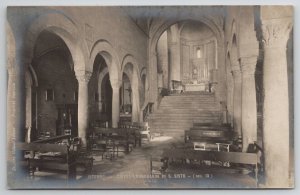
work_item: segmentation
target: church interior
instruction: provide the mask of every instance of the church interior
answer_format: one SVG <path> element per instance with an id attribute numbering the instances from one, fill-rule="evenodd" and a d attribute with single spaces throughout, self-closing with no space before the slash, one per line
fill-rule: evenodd
<path id="1" fill-rule="evenodd" d="M 8 185 L 13 188 L 225 188 L 294 188 L 293 87 L 293 8 L 289 6 L 193 6 L 113 7 L 7 7 L 7 38 L 7 137 Z"/>

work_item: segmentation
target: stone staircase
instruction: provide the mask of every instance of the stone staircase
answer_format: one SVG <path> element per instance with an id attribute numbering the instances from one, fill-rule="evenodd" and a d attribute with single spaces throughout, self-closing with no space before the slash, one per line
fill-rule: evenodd
<path id="1" fill-rule="evenodd" d="M 184 130 L 190 129 L 193 125 L 193 123 L 221 123 L 221 114 L 220 109 L 218 104 L 215 100 L 215 96 L 211 93 L 199 92 L 195 92 L 191 93 L 176 94 L 168 96 L 163 97 L 160 104 L 159 108 L 154 113 L 150 114 L 148 118 L 150 129 L 152 133 L 160 133 L 178 138 L 183 140 L 184 136 Z"/>

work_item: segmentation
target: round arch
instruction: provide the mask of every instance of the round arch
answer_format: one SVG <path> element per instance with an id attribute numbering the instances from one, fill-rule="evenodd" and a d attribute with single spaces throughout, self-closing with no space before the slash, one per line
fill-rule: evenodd
<path id="1" fill-rule="evenodd" d="M 153 78 L 153 80 L 151 83 L 149 79 L 150 97 L 152 101 L 156 102 L 156 98 L 158 94 L 157 89 L 156 91 L 157 81 L 152 77 L 156 74 L 157 70 L 156 66 L 157 66 L 156 46 L 159 39 L 163 32 L 167 29 L 172 25 L 179 22 L 188 21 L 196 21 L 200 22 L 204 24 L 210 28 L 216 38 L 216 67 L 220 72 L 225 71 L 224 66 L 219 66 L 217 65 L 219 61 L 221 62 L 225 61 L 224 37 L 223 26 L 213 20 L 213 18 L 209 18 L 204 16 L 197 17 L 190 15 L 178 18 L 175 18 L 172 20 L 162 22 L 153 32 L 151 36 L 152 38 L 150 41 L 148 53 L 149 59 L 149 78 Z M 219 85 L 216 86 L 216 97 L 218 101 L 222 101 L 222 96 L 220 95 L 224 93 L 224 89 L 225 77 L 219 76 L 218 80 Z M 219 75 L 223 74 L 218 74 Z"/>
<path id="2" fill-rule="evenodd" d="M 163 32 L 171 26 L 176 23 L 183 21 L 188 21 L 188 20 L 192 21 L 196 21 L 201 22 L 209 27 L 212 31 L 216 37 L 218 43 L 222 43 L 224 36 L 222 29 L 210 19 L 209 19 L 205 17 L 201 17 L 197 19 L 196 19 L 192 17 L 187 17 L 185 18 L 181 18 L 178 20 L 167 21 L 165 22 L 157 28 L 158 29 L 154 32 L 152 37 L 153 37 L 150 42 L 150 51 L 156 51 L 152 49 L 155 49 L 158 41 Z"/>
<path id="3" fill-rule="evenodd" d="M 99 99 L 101 102 L 101 96 L 102 98 L 101 93 L 101 88 L 104 77 L 108 74 L 108 69 L 106 66 L 100 73 L 98 77 L 98 87 Z"/>
<path id="4" fill-rule="evenodd" d="M 147 75 L 147 68 L 145 67 L 143 67 L 140 73 L 140 77 L 141 79 L 143 75 Z"/>
<path id="5" fill-rule="evenodd" d="M 31 66 L 33 65 L 30 65 L 28 70 L 29 70 L 32 80 L 32 85 L 36 87 L 38 87 L 38 79 L 35 71 L 33 67 Z"/>
<path id="6" fill-rule="evenodd" d="M 138 73 L 140 72 L 139 69 L 138 63 L 136 59 L 130 54 L 128 54 L 123 58 L 121 72 L 124 72 L 124 69 L 127 64 L 130 63 L 133 65 L 133 68 L 136 72 L 139 79 L 140 81 L 140 77 Z"/>
<path id="7" fill-rule="evenodd" d="M 123 58 L 122 67 L 122 73 L 124 73 L 127 75 L 130 81 L 131 86 L 132 90 L 132 122 L 139 122 L 140 108 L 140 92 L 141 94 L 140 85 L 140 81 L 138 64 L 134 57 L 131 55 L 127 55 Z M 130 66 L 132 67 L 130 70 Z M 122 75 L 123 78 L 123 74 Z"/>
<path id="8" fill-rule="evenodd" d="M 230 61 L 231 59 L 231 66 L 237 66 L 238 64 L 238 58 L 239 60 L 238 54 L 239 56 L 238 51 L 237 41 L 236 34 L 233 34 L 232 39 L 231 47 L 230 51 L 231 55 L 229 56 L 231 56 Z"/>
<path id="9" fill-rule="evenodd" d="M 64 41 L 68 48 L 71 54 L 73 61 L 74 65 L 74 69 L 81 69 L 79 70 L 85 69 L 85 64 L 86 61 L 84 57 L 85 55 L 83 51 L 88 49 L 82 45 L 80 40 L 78 40 L 79 34 L 78 29 L 74 21 L 67 17 L 62 14 L 56 13 L 50 13 L 40 16 L 32 22 L 25 37 L 24 41 L 26 54 L 24 58 L 25 66 L 28 67 L 31 63 L 34 53 L 34 47 L 37 39 L 39 35 L 42 31 L 46 30 L 60 37 Z"/>
<path id="10" fill-rule="evenodd" d="M 96 41 L 93 46 L 90 53 L 89 58 L 88 69 L 93 69 L 93 65 L 97 55 L 101 55 L 104 59 L 108 68 L 110 83 L 113 90 L 112 102 L 112 125 L 113 129 L 118 127 L 120 108 L 119 95 L 119 91 L 121 83 L 120 79 L 121 69 L 120 61 L 117 54 L 115 50 L 109 42 L 105 40 L 99 39 L 101 40 Z"/>
<path id="11" fill-rule="evenodd" d="M 121 73 L 120 61 L 117 54 L 115 50 L 109 42 L 105 40 L 100 40 L 96 41 L 92 48 L 91 52 L 89 56 L 89 62 L 88 64 L 89 68 L 87 68 L 92 70 L 93 65 L 97 55 L 100 54 L 104 59 L 108 68 L 108 70 L 111 82 L 113 80 L 114 80 L 120 83 Z"/>
<path id="12" fill-rule="evenodd" d="M 231 31 L 231 35 L 230 39 L 231 37 L 228 47 L 228 52 L 230 52 L 230 61 L 232 66 L 237 64 L 239 56 L 238 45 L 238 39 L 237 28 L 235 20 L 232 21 Z"/>

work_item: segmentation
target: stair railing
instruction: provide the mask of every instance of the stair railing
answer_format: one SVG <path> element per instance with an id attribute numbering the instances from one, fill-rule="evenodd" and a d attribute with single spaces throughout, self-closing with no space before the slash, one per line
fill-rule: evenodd
<path id="1" fill-rule="evenodd" d="M 148 103 L 143 110 L 143 121 L 145 122 L 147 119 L 150 113 L 151 115 L 152 112 L 152 108 L 154 103 L 152 102 L 148 102 Z"/>

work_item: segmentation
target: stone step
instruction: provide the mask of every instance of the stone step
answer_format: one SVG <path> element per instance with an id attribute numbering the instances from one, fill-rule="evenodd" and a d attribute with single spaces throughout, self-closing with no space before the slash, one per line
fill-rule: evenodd
<path id="1" fill-rule="evenodd" d="M 156 113 L 149 116 L 149 118 L 167 118 L 179 118 L 196 117 L 218 117 L 222 116 L 221 114 L 217 113 L 204 113 L 198 112 L 192 113 L 194 112 L 189 113 L 185 112 L 181 113 L 177 112 L 172 113 L 170 112 L 161 112 L 157 113 Z"/>
<path id="2" fill-rule="evenodd" d="M 192 102 L 184 103 L 186 102 L 182 102 L 178 101 L 180 102 L 169 103 L 171 102 L 165 103 L 161 103 L 160 106 L 181 106 L 179 105 L 184 106 L 196 106 L 194 105 L 199 106 L 217 106 L 217 104 L 215 103 L 204 103 Z"/>
<path id="3" fill-rule="evenodd" d="M 154 113 L 150 114 L 148 118 L 150 130 L 155 132 L 156 131 L 161 132 L 165 135 L 174 135 L 183 137 L 184 131 L 193 128 L 194 123 L 215 123 L 220 124 L 222 114 L 218 104 L 215 100 L 214 94 L 205 93 L 203 94 L 199 93 L 191 94 L 175 94 L 171 96 L 165 96 L 162 100 L 157 111 Z"/>
<path id="4" fill-rule="evenodd" d="M 157 109 L 156 113 L 192 113 L 196 114 L 202 112 L 215 113 L 219 112 L 219 109 L 213 108 L 196 108 L 192 109 L 186 108 L 162 108 L 158 110 Z"/>
<path id="5" fill-rule="evenodd" d="M 169 108 L 173 109 L 171 108 L 178 109 L 205 109 L 203 108 L 207 109 L 211 108 L 212 109 L 218 109 L 220 110 L 218 106 L 216 105 L 204 104 L 200 105 L 196 105 L 190 104 L 192 105 L 186 105 L 178 103 L 177 104 L 169 105 L 160 105 L 159 109 L 157 110 L 164 108 Z"/>
<path id="6" fill-rule="evenodd" d="M 164 121 L 167 120 L 186 120 L 184 121 L 188 120 L 207 119 L 218 119 L 222 116 L 218 115 L 215 115 L 211 116 L 213 115 L 200 116 L 202 115 L 198 116 L 192 116 L 194 115 L 186 116 L 167 116 L 159 115 L 157 116 L 153 115 L 155 116 L 150 116 L 149 119 L 155 120 L 160 119 L 164 119 Z"/>
<path id="7" fill-rule="evenodd" d="M 200 97 L 194 96 L 196 97 L 185 97 L 169 98 L 163 98 L 162 101 L 172 101 L 185 100 L 189 100 L 204 101 L 215 101 L 215 98 L 211 97 L 207 97 L 203 98 L 204 97 Z"/>
<path id="8" fill-rule="evenodd" d="M 186 128 L 186 130 L 190 130 L 188 129 L 192 128 L 192 125 L 188 123 L 149 123 L 150 125 L 148 126 L 152 127 L 150 126 L 154 127 L 169 128 Z M 210 120 L 208 120 L 206 121 L 209 122 L 215 122 Z"/>
<path id="9" fill-rule="evenodd" d="M 199 106 L 195 105 L 191 105 L 187 106 L 188 105 L 181 105 L 179 102 L 178 104 L 170 105 L 160 105 L 158 109 L 158 110 L 165 109 L 191 109 L 195 110 L 200 109 L 218 109 L 220 112 L 220 108 L 218 106 L 214 105 L 210 105 L 208 104 Z"/>
<path id="10" fill-rule="evenodd" d="M 167 97 L 169 96 L 165 97 L 161 100 L 167 100 L 165 101 L 172 100 L 180 100 L 178 99 L 183 100 L 213 100 L 211 101 L 215 100 L 215 97 L 211 97 L 207 96 L 206 97 L 196 96 L 191 96 L 183 97 L 185 96 L 181 97 L 180 96 L 176 97 Z"/>
<path id="11" fill-rule="evenodd" d="M 230 124 L 218 123 L 220 124 L 212 123 L 194 123 L 193 126 L 195 128 L 231 128 L 231 125 Z"/>
<path id="12" fill-rule="evenodd" d="M 213 96 L 199 96 L 196 95 L 192 96 L 165 96 L 164 98 L 165 100 L 178 99 L 209 99 L 213 100 L 216 98 Z"/>
<path id="13" fill-rule="evenodd" d="M 231 128 L 203 128 L 191 127 L 190 130 L 197 131 L 207 131 L 205 130 L 214 131 L 230 131 L 233 129 Z"/>
<path id="14" fill-rule="evenodd" d="M 215 96 L 214 93 L 182 93 L 180 94 L 170 94 L 169 96 L 165 96 L 165 97 L 169 97 L 182 96 Z"/>
<path id="15" fill-rule="evenodd" d="M 211 110 L 195 109 L 191 110 L 187 109 L 159 109 L 158 111 L 152 114 L 153 115 L 177 115 L 184 114 L 188 115 L 192 114 L 209 115 L 221 115 L 221 112 L 217 110 Z"/>
<path id="16" fill-rule="evenodd" d="M 199 115 L 201 114 L 194 116 L 196 115 L 170 115 L 172 116 L 168 115 L 157 115 L 159 114 L 148 117 L 150 119 L 170 119 L 185 120 L 190 118 L 194 119 L 198 118 L 202 119 L 203 118 L 219 118 L 222 116 L 218 115 Z"/>
<path id="17" fill-rule="evenodd" d="M 186 102 L 217 102 L 213 99 L 208 99 L 210 98 L 206 99 L 202 99 L 196 98 L 190 99 L 186 98 L 186 99 L 181 98 L 183 99 L 177 98 L 179 99 L 163 99 L 162 102 L 179 102 L 177 101 Z"/>

